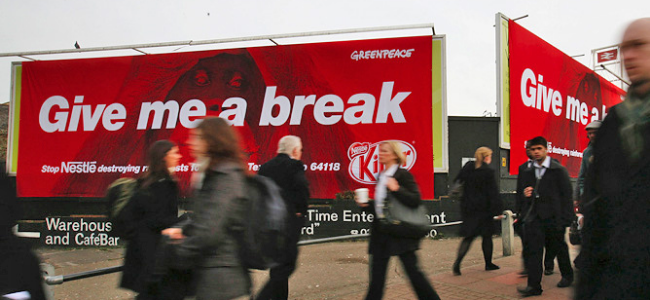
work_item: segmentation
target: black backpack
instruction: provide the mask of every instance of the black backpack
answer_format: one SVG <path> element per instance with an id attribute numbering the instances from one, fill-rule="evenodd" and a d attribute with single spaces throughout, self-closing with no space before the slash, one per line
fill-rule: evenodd
<path id="1" fill-rule="evenodd" d="M 287 205 L 280 194 L 280 188 L 270 179 L 263 176 L 246 176 L 246 191 L 247 201 L 246 220 L 240 242 L 241 246 L 240 253 L 242 263 L 246 268 L 264 270 L 280 265 L 287 252 L 289 244 L 289 214 Z"/>
<path id="2" fill-rule="evenodd" d="M 108 217 L 112 224 L 112 231 L 114 235 L 127 240 L 133 237 L 135 230 L 134 222 L 132 216 L 130 207 L 134 204 L 130 201 L 138 189 L 138 183 L 136 179 L 130 178 L 120 178 L 109 185 L 106 195 L 106 199 L 108 203 Z"/>

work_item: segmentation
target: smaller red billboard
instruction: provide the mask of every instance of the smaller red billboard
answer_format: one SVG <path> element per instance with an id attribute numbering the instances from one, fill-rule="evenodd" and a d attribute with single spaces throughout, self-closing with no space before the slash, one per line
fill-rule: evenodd
<path id="1" fill-rule="evenodd" d="M 548 140 L 548 153 L 566 167 L 573 178 L 578 176 L 583 151 L 589 144 L 585 130 L 586 125 L 595 120 L 602 120 L 610 107 L 621 102 L 625 92 L 598 75 L 593 71 L 562 52 L 511 20 L 509 26 L 510 105 L 510 125 L 511 131 L 510 174 L 517 174 L 519 165 L 523 164 L 527 159 L 525 151 L 525 141 L 540 135 Z"/>

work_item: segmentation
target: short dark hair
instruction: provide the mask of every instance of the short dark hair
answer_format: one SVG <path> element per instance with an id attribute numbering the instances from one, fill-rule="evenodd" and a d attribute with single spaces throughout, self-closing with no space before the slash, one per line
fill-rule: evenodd
<path id="1" fill-rule="evenodd" d="M 536 145 L 540 145 L 544 147 L 544 148 L 548 148 L 548 144 L 547 140 L 543 137 L 541 136 L 537 136 L 529 141 L 530 145 L 529 147 L 535 146 Z"/>

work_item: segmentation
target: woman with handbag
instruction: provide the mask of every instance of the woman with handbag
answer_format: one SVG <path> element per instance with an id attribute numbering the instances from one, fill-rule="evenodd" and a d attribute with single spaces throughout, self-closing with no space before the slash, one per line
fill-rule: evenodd
<path id="1" fill-rule="evenodd" d="M 406 161 L 400 143 L 394 141 L 382 142 L 379 146 L 379 161 L 385 168 L 379 175 L 375 191 L 375 200 L 368 203 L 363 203 L 356 199 L 359 206 L 367 210 L 375 216 L 372 226 L 368 252 L 371 256 L 370 271 L 370 283 L 368 292 L 365 299 L 370 300 L 382 299 L 384 291 L 388 263 L 391 256 L 399 256 L 404 268 L 419 299 L 440 299 L 428 280 L 419 268 L 415 251 L 419 249 L 419 244 L 423 235 L 417 238 L 409 237 L 403 237 L 383 232 L 379 229 L 387 204 L 391 201 L 397 201 L 406 206 L 416 209 L 421 202 L 419 189 L 412 175 L 406 170 L 398 167 Z"/>
<path id="2" fill-rule="evenodd" d="M 463 193 L 461 199 L 461 214 L 463 222 L 461 226 L 461 234 L 464 238 L 461 243 L 459 248 L 457 257 L 453 266 L 453 273 L 457 276 L 461 275 L 460 264 L 462 260 L 468 251 L 473 240 L 480 235 L 482 238 L 482 247 L 485 264 L 485 270 L 489 271 L 499 269 L 498 266 L 492 263 L 493 246 L 492 237 L 494 233 L 494 223 L 493 219 L 495 215 L 500 215 L 502 210 L 502 206 L 496 182 L 494 170 L 488 166 L 492 160 L 492 150 L 487 147 L 479 147 L 475 153 L 475 161 L 466 163 L 454 181 L 463 183 Z M 499 219 L 504 218 L 501 215 Z"/>
<path id="3" fill-rule="evenodd" d="M 188 142 L 192 154 L 200 164 L 198 176 L 193 177 L 195 192 L 192 205 L 193 214 L 187 220 L 163 231 L 171 240 L 175 263 L 193 269 L 194 288 L 197 300 L 249 299 L 251 280 L 249 272 L 242 264 L 239 258 L 240 246 L 238 236 L 244 228 L 246 213 L 245 172 L 243 154 L 237 134 L 224 118 L 208 117 L 190 132 Z"/>

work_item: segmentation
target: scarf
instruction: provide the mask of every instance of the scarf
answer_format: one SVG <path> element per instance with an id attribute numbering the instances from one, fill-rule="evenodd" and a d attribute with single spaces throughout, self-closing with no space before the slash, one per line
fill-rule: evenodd
<path id="1" fill-rule="evenodd" d="M 622 122 L 619 132 L 621 137 L 623 150 L 628 154 L 630 163 L 636 163 L 640 158 L 645 144 L 644 131 L 646 127 L 650 122 L 650 92 L 644 95 L 640 95 L 635 92 L 635 84 L 630 87 L 625 101 L 618 105 L 616 110 Z"/>

